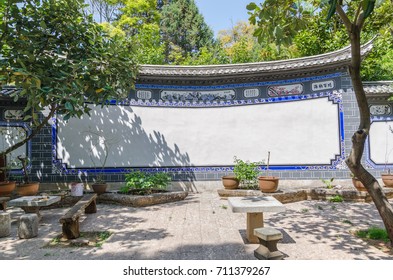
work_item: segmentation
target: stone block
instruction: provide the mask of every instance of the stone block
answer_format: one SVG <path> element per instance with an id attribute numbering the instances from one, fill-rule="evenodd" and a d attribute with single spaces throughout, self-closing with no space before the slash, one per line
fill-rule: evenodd
<path id="1" fill-rule="evenodd" d="M 264 227 L 262 228 L 258 228 L 254 229 L 254 234 L 258 239 L 260 244 L 258 248 L 254 251 L 254 255 L 257 259 L 264 260 L 279 260 L 284 258 L 284 254 L 277 249 L 277 244 L 283 237 L 281 232 L 273 228 Z"/>
<path id="2" fill-rule="evenodd" d="M 11 221 L 10 214 L 5 212 L 6 213 L 0 213 L 0 238 L 3 237 L 9 236 L 11 231 Z"/>
<path id="3" fill-rule="evenodd" d="M 18 235 L 20 239 L 27 239 L 35 237 L 38 235 L 38 229 L 39 219 L 37 214 L 25 214 L 20 217 L 20 218 L 18 230 Z"/>

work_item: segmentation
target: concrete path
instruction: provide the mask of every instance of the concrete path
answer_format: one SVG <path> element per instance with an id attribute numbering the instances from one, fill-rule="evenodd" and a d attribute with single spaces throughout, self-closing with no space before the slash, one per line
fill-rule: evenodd
<path id="1" fill-rule="evenodd" d="M 43 217 L 39 227 L 39 237 L 21 241 L 17 235 L 17 219 L 24 212 L 19 208 L 8 209 L 13 220 L 11 236 L 0 239 L 0 259 L 59 260 L 88 259 L 120 260 L 163 259 L 167 260 L 180 259 L 233 259 L 240 260 L 247 259 L 254 260 L 253 251 L 258 245 L 245 243 L 246 214 L 242 213 L 232 213 L 226 200 L 219 197 L 216 190 L 206 190 L 200 193 L 192 193 L 183 201 L 173 203 L 140 208 L 101 204 L 97 205 L 97 213 L 84 217 L 81 223 L 81 231 L 100 231 L 109 230 L 114 233 L 101 248 L 44 248 L 45 244 L 62 232 L 58 220 L 69 208 L 46 210 L 42 211 Z M 288 260 L 305 260 L 314 259 L 318 260 L 361 259 L 393 259 L 393 256 L 384 253 L 350 234 L 349 230 L 355 228 L 366 228 L 372 225 L 383 226 L 379 216 L 373 204 L 361 203 L 335 203 L 312 201 L 304 201 L 295 203 L 286 204 L 286 212 L 264 214 L 265 225 L 279 229 L 285 237 L 277 246 L 286 256 Z"/>

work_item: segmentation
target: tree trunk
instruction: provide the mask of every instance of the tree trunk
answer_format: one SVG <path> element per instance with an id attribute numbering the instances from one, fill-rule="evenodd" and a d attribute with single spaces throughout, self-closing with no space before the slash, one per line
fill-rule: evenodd
<path id="1" fill-rule="evenodd" d="M 356 25 L 353 25 L 351 35 L 350 33 L 351 43 L 352 59 L 349 71 L 357 101 L 360 115 L 360 123 L 358 131 L 352 136 L 352 148 L 349 156 L 346 160 L 346 163 L 353 174 L 362 182 L 369 193 L 382 219 L 388 234 L 391 244 L 393 244 L 393 209 L 377 180 L 362 166 L 361 161 L 366 140 L 370 130 L 370 113 L 367 99 L 363 87 L 360 75 L 361 56 L 360 52 L 361 48 L 360 41 L 360 31 Z"/>

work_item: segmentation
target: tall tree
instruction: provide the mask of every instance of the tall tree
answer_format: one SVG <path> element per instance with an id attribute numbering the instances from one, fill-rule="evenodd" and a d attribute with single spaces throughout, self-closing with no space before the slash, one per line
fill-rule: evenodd
<path id="1" fill-rule="evenodd" d="M 349 71 L 360 114 L 360 123 L 358 129 L 352 137 L 352 148 L 350 154 L 346 160 L 347 165 L 353 174 L 364 184 L 373 200 L 385 225 L 390 240 L 393 244 L 393 208 L 387 199 L 381 187 L 378 182 L 363 166 L 361 162 L 362 157 L 366 140 L 369 134 L 371 122 L 370 119 L 370 112 L 367 99 L 364 91 L 360 72 L 362 59 L 361 56 L 361 40 L 362 30 L 365 30 L 365 22 L 372 14 L 375 8 L 376 0 L 356 0 L 352 1 L 332 0 L 320 2 L 323 8 L 329 8 L 326 14 L 329 21 L 333 16 L 337 15 L 341 21 L 336 22 L 345 30 L 351 46 L 351 62 L 349 66 Z M 258 14 L 254 16 L 258 19 Z M 250 8 L 254 8 L 255 4 Z"/>
<path id="2" fill-rule="evenodd" d="M 122 36 L 133 41 L 135 56 L 138 62 L 144 64 L 160 64 L 164 63 L 164 44 L 161 40 L 160 27 L 160 14 L 157 5 L 163 5 L 166 1 L 146 0 L 89 0 L 92 1 L 101 1 L 119 8 L 115 13 L 116 17 L 112 21 L 103 23 L 103 25 L 110 34 Z"/>
<path id="3" fill-rule="evenodd" d="M 187 53 L 198 52 L 201 47 L 213 45 L 214 41 L 213 33 L 209 26 L 205 22 L 203 17 L 199 12 L 194 0 L 172 0 L 168 4 L 163 6 L 161 14 L 161 30 L 163 39 L 166 43 L 166 54 L 167 62 L 171 63 L 174 62 L 169 60 L 170 52 L 175 49 L 180 49 L 183 56 L 187 56 Z"/>
<path id="4" fill-rule="evenodd" d="M 89 5 L 89 10 L 92 15 L 93 13 L 100 23 L 105 22 L 111 22 L 116 19 L 117 15 L 117 14 L 122 6 L 122 4 L 115 0 L 86 0 Z"/>
<path id="5" fill-rule="evenodd" d="M 7 85 L 14 85 L 22 90 L 11 95 L 15 101 L 19 99 L 25 99 L 27 104 L 24 110 L 25 114 L 25 121 L 30 121 L 32 126 L 32 133 L 24 140 L 0 152 L 0 156 L 9 153 L 21 146 L 37 134 L 48 122 L 56 112 L 66 120 L 72 117 L 80 117 L 91 110 L 86 101 L 104 106 L 108 99 L 117 99 L 127 97 L 136 77 L 136 66 L 134 62 L 131 42 L 124 39 L 113 38 L 108 36 L 99 25 L 94 22 L 92 16 L 86 16 L 84 12 L 85 5 L 82 0 L 3 0 L 4 6 L 3 18 L 0 28 L 0 86 Z M 49 113 L 42 118 L 38 114 L 46 109 Z"/>
<path id="6" fill-rule="evenodd" d="M 376 2 L 375 0 L 366 0 L 359 3 L 351 3 L 355 4 L 352 11 L 353 16 L 350 18 L 350 10 L 351 6 L 345 4 L 341 1 L 329 1 L 329 7 L 328 20 L 336 13 L 341 19 L 350 39 L 351 49 L 351 63 L 349 67 L 349 72 L 360 112 L 360 123 L 358 129 L 352 137 L 352 148 L 350 154 L 346 160 L 347 165 L 352 172 L 365 186 L 373 200 L 385 225 L 390 240 L 393 245 L 393 207 L 389 202 L 377 180 L 364 168 L 361 162 L 362 157 L 366 140 L 369 134 L 371 122 L 370 119 L 370 112 L 367 99 L 364 91 L 360 73 L 361 67 L 361 33 L 367 18 L 371 15 L 374 9 Z"/>
<path id="7" fill-rule="evenodd" d="M 374 47 L 371 52 L 365 59 L 362 64 L 361 74 L 363 79 L 368 81 L 375 80 L 388 80 L 393 79 L 393 6 L 390 1 L 385 1 L 375 8 L 363 30 L 362 41 L 365 42 L 375 37 L 374 42 Z M 316 55 L 340 49 L 348 44 L 349 38 L 347 32 L 342 28 L 342 20 L 338 17 L 334 17 L 330 20 L 326 21 L 328 10 L 323 8 L 323 2 L 319 1 L 314 1 L 314 5 L 318 12 L 314 13 L 310 18 L 306 28 L 298 31 L 293 41 L 294 45 L 298 51 L 298 56 L 305 56 Z"/>
<path id="8" fill-rule="evenodd" d="M 266 0 L 259 6 L 253 2 L 246 6 L 250 13 L 250 17 L 249 19 L 251 23 L 258 26 L 254 33 L 260 43 L 268 44 L 273 43 L 277 46 L 279 53 L 281 46 L 289 46 L 298 31 L 306 27 L 310 17 L 312 16 L 315 11 L 314 6 L 308 1 L 284 0 Z"/>

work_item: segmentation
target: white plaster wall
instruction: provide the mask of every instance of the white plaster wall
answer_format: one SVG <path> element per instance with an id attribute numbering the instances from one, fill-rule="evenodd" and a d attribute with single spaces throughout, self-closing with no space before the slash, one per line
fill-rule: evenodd
<path id="1" fill-rule="evenodd" d="M 379 164 L 393 164 L 393 132 L 390 131 L 389 127 L 393 130 L 393 121 L 387 121 L 383 122 L 373 122 L 371 125 L 369 138 L 370 148 L 370 158 L 374 163 Z"/>
<path id="2" fill-rule="evenodd" d="M 268 151 L 271 151 L 271 164 L 290 165 L 317 164 L 330 164 L 330 160 L 340 153 L 338 106 L 325 98 L 291 102 L 242 106 L 203 108 L 130 107 L 113 106 L 101 109 L 100 107 L 93 109 L 91 118 L 73 119 L 66 123 L 59 122 L 57 151 L 58 157 L 73 167 L 92 167 L 101 165 L 98 158 L 103 159 L 105 142 L 114 144 L 110 147 L 106 167 L 178 166 L 218 166 L 233 165 L 233 156 L 252 161 L 260 161 L 265 159 Z"/>

